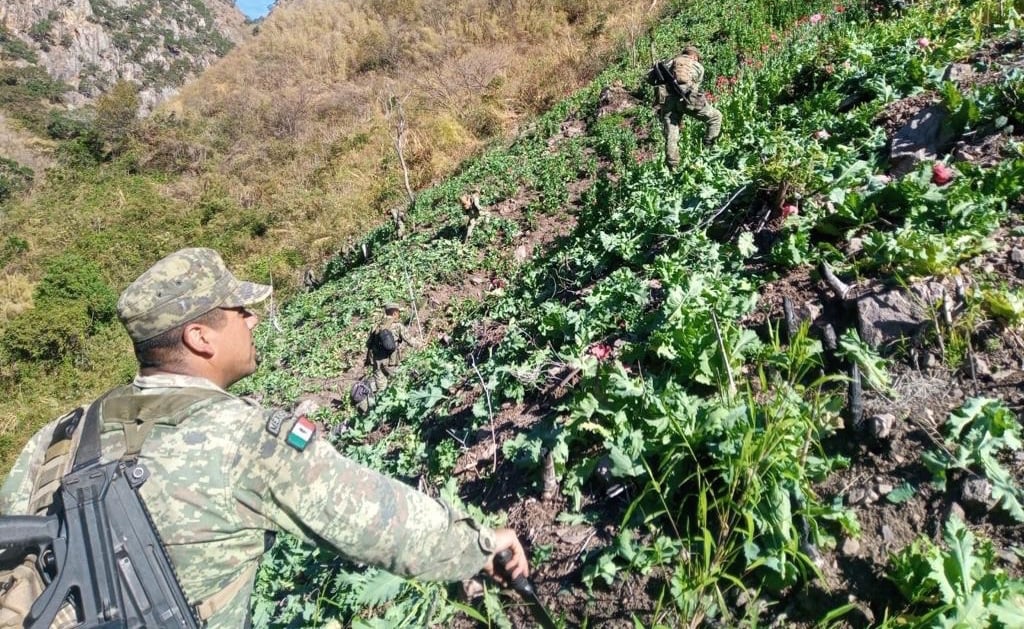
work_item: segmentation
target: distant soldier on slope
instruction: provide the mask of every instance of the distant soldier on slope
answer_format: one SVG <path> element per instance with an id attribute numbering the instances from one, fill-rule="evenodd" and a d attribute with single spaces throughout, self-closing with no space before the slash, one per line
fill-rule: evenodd
<path id="1" fill-rule="evenodd" d="M 367 341 L 367 351 L 365 364 L 373 370 L 374 392 L 381 392 L 386 388 L 389 378 L 394 375 L 394 371 L 400 363 L 402 358 L 402 345 L 407 344 L 414 348 L 421 347 L 421 341 L 411 338 L 400 318 L 401 306 L 394 302 L 384 304 L 383 313 L 376 321 Z"/>
<path id="2" fill-rule="evenodd" d="M 680 55 L 668 61 L 656 61 L 648 75 L 647 80 L 649 84 L 656 86 L 656 110 L 663 123 L 666 145 L 666 163 L 672 171 L 679 166 L 680 159 L 678 146 L 680 127 L 683 114 L 706 122 L 706 128 L 703 144 L 709 147 L 715 143 L 721 132 L 722 114 L 709 103 L 700 88 L 705 72 L 698 50 L 693 46 L 686 46 Z"/>
<path id="3" fill-rule="evenodd" d="M 467 223 L 463 242 L 468 243 L 476 226 L 486 215 L 481 205 L 479 195 L 476 193 L 463 195 L 460 199 L 463 212 L 467 219 Z"/>

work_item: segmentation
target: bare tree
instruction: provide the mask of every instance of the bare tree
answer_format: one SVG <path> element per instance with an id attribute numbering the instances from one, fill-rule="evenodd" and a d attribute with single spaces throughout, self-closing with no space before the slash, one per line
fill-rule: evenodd
<path id="1" fill-rule="evenodd" d="M 390 93 L 384 101 L 385 113 L 392 126 L 393 142 L 403 174 L 405 187 L 410 206 L 414 203 L 415 197 L 410 181 L 409 169 L 404 156 L 404 152 L 407 136 L 408 127 L 404 111 L 404 103 L 408 96 L 401 99 Z"/>

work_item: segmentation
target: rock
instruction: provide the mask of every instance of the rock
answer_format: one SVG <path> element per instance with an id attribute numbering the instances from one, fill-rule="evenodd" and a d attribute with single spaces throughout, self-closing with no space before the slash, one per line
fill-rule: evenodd
<path id="1" fill-rule="evenodd" d="M 1011 550 L 1005 549 L 999 549 L 995 551 L 998 558 L 1006 564 L 1015 568 L 1020 566 L 1021 561 L 1019 556 Z"/>
<path id="2" fill-rule="evenodd" d="M 981 356 L 975 355 L 972 361 L 973 368 L 975 376 L 987 376 L 991 375 L 991 370 L 987 362 Z"/>
<path id="3" fill-rule="evenodd" d="M 1020 264 L 1024 264 L 1024 249 L 1014 247 L 1010 253 L 1010 259 L 1013 263 Z"/>
<path id="4" fill-rule="evenodd" d="M 898 288 L 865 295 L 857 299 L 858 329 L 861 338 L 871 346 L 876 347 L 913 335 L 924 325 L 932 325 L 932 315 L 926 308 L 944 298 L 946 293 L 942 284 L 933 281 L 913 286 L 908 290 Z"/>
<path id="5" fill-rule="evenodd" d="M 324 406 L 317 398 L 304 398 L 299 401 L 294 408 L 293 413 L 296 416 L 304 415 L 309 416 L 314 414 Z"/>
<path id="6" fill-rule="evenodd" d="M 892 138 L 890 158 L 891 167 L 890 172 L 894 177 L 901 177 L 914 170 L 920 162 L 934 160 L 952 146 L 955 137 L 944 123 L 948 115 L 943 105 L 939 104 L 922 109 L 902 128 L 897 131 Z"/>
<path id="7" fill-rule="evenodd" d="M 861 252 L 863 249 L 863 239 L 859 237 L 854 237 L 849 240 L 846 248 L 847 254 L 854 255 Z"/>
<path id="8" fill-rule="evenodd" d="M 858 540 L 851 537 L 844 540 L 841 547 L 842 554 L 846 556 L 857 556 L 860 551 L 861 546 Z"/>
<path id="9" fill-rule="evenodd" d="M 929 370 L 937 368 L 941 363 L 940 359 L 934 353 L 926 351 L 922 351 L 919 360 L 920 369 Z"/>
<path id="10" fill-rule="evenodd" d="M 639 105 L 639 101 L 628 92 L 621 82 L 617 81 L 601 90 L 597 114 L 599 118 L 605 116 L 626 111 Z"/>
<path id="11" fill-rule="evenodd" d="M 22 0 L 0 3 L 0 24 L 32 48 L 40 65 L 54 78 L 73 88 L 61 98 L 71 106 L 78 107 L 91 103 L 121 79 L 142 85 L 139 97 L 142 111 L 147 112 L 174 95 L 185 80 L 202 72 L 227 51 L 217 41 L 241 42 L 246 36 L 245 17 L 231 1 L 209 0 L 203 3 L 131 3 L 124 0 L 103 3 L 86 0 Z M 47 27 L 43 42 L 35 42 L 29 34 L 41 24 Z"/>
<path id="12" fill-rule="evenodd" d="M 962 521 L 967 521 L 966 514 L 962 506 L 958 502 L 954 502 L 950 504 L 948 511 L 948 518 L 956 518 Z"/>
<path id="13" fill-rule="evenodd" d="M 876 486 L 875 491 L 881 496 L 885 496 L 892 492 L 894 488 L 891 483 L 881 483 Z"/>
<path id="14" fill-rule="evenodd" d="M 867 424 L 869 433 L 876 439 L 883 440 L 890 436 L 893 425 L 896 420 L 894 415 L 886 413 L 875 415 L 869 418 Z"/>
<path id="15" fill-rule="evenodd" d="M 852 506 L 864 503 L 867 496 L 867 491 L 861 487 L 856 487 L 851 489 L 847 495 L 847 503 Z"/>
<path id="16" fill-rule="evenodd" d="M 977 74 L 971 65 L 962 63 L 953 63 L 945 68 L 943 75 L 943 81 L 947 81 L 955 83 L 959 85 L 974 78 Z"/>
<path id="17" fill-rule="evenodd" d="M 883 539 L 886 543 L 891 544 L 896 541 L 895 535 L 892 529 L 887 525 L 882 525 L 881 530 L 881 534 Z"/>
<path id="18" fill-rule="evenodd" d="M 991 505 L 992 486 L 986 478 L 978 476 L 967 478 L 961 487 L 960 496 L 960 500 L 966 508 L 974 511 L 987 512 Z"/>

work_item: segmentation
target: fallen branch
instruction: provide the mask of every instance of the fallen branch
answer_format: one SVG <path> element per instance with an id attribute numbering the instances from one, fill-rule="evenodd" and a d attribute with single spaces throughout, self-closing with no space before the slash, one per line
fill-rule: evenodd
<path id="1" fill-rule="evenodd" d="M 820 270 L 824 279 L 829 286 L 836 294 L 839 299 L 843 301 L 847 300 L 852 287 L 844 283 L 836 276 L 827 262 L 822 261 Z"/>
<path id="2" fill-rule="evenodd" d="M 483 378 L 481 373 L 477 367 L 473 353 L 471 351 L 470 356 L 472 366 L 480 382 L 484 392 L 488 409 L 488 415 L 492 440 L 493 451 L 492 470 L 492 474 L 496 471 L 497 463 L 497 447 L 494 423 L 494 417 L 490 393 Z"/>

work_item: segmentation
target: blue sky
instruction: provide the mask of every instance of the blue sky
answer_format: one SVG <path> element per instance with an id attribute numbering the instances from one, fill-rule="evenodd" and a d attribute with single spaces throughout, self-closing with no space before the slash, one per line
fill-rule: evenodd
<path id="1" fill-rule="evenodd" d="M 236 3 L 240 10 L 249 18 L 254 19 L 265 15 L 275 0 L 236 0 Z"/>

